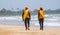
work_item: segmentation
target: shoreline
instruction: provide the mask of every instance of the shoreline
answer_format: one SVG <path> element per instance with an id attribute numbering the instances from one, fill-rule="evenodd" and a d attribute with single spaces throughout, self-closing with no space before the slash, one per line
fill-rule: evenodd
<path id="1" fill-rule="evenodd" d="M 21 26 L 25 27 L 25 25 L 17 25 L 5 24 L 0 24 L 0 26 Z M 44 28 L 60 28 L 60 26 L 44 26 Z M 38 26 L 29 26 L 35 28 L 40 28 L 39 24 Z"/>

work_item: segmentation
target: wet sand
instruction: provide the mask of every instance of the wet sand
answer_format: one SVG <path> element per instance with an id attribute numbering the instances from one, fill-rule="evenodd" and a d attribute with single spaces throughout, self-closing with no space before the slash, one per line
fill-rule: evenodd
<path id="1" fill-rule="evenodd" d="M 30 30 L 25 30 L 25 27 L 23 26 L 18 26 L 6 25 L 0 25 L 0 35 L 60 35 L 60 28 L 44 28 L 44 30 L 43 31 L 36 27 L 30 27 Z"/>

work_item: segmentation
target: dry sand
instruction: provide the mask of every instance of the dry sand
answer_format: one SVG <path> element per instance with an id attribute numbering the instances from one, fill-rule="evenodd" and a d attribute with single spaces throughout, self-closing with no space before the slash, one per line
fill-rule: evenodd
<path id="1" fill-rule="evenodd" d="M 25 30 L 25 27 L 23 26 L 17 26 L 5 25 L 0 25 L 0 35 L 60 35 L 60 28 L 44 28 L 43 32 L 42 30 L 39 30 L 39 28 L 33 27 L 30 28 L 30 30 Z"/>

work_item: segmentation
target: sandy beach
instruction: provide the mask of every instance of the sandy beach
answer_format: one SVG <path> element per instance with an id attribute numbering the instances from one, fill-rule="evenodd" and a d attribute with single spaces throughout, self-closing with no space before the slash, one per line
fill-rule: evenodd
<path id="1" fill-rule="evenodd" d="M 6 25 L 0 25 L 0 35 L 60 35 L 60 28 L 44 28 L 43 32 L 42 30 L 38 30 L 40 29 L 35 27 L 30 27 L 30 30 L 25 30 L 25 27 L 23 26 L 18 26 Z"/>

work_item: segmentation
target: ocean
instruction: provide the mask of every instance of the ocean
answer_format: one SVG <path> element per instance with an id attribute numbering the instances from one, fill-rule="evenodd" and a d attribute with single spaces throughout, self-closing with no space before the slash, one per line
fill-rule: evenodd
<path id="1" fill-rule="evenodd" d="M 0 15 L 0 24 L 7 25 L 13 25 L 24 26 L 24 22 L 22 20 L 22 16 L 3 16 L 1 17 Z M 60 27 L 60 14 L 45 14 L 46 18 L 44 20 L 44 27 Z M 35 27 L 39 27 L 38 15 L 31 15 L 30 26 Z"/>

